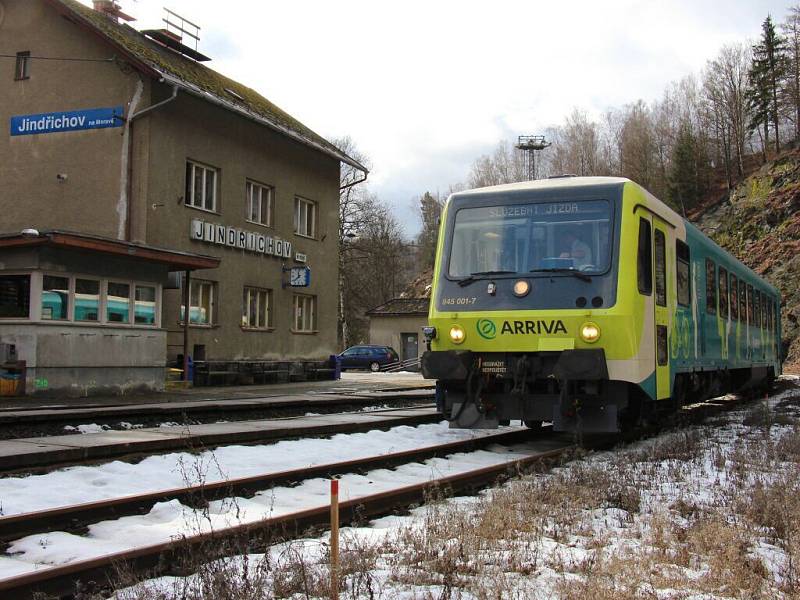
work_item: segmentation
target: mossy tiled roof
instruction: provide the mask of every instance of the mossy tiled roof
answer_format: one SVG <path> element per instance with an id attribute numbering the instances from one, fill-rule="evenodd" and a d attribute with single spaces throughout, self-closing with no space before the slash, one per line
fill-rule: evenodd
<path id="1" fill-rule="evenodd" d="M 126 24 L 120 24 L 106 15 L 75 0 L 48 0 L 66 17 L 94 32 L 121 52 L 124 58 L 130 60 L 140 69 L 155 77 L 162 77 L 168 82 L 178 86 L 195 95 L 256 120 L 304 143 L 315 147 L 359 169 L 367 170 L 335 146 L 255 91 L 197 62 L 159 44 Z"/>
<path id="2" fill-rule="evenodd" d="M 430 298 L 396 298 L 366 312 L 368 316 L 402 316 L 427 315 L 429 308 Z"/>

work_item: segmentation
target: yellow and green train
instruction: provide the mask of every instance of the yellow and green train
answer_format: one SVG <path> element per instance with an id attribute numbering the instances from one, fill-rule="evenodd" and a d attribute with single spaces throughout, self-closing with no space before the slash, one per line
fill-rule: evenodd
<path id="1" fill-rule="evenodd" d="M 424 331 L 429 345 L 421 360 L 424 377 L 437 380 L 437 402 L 454 427 L 491 428 L 518 418 L 533 428 L 548 420 L 559 431 L 614 432 L 677 410 L 681 405 L 730 392 L 767 385 L 781 372 L 780 292 L 639 185 L 625 178 L 595 177 L 562 177 L 472 190 L 453 194 L 444 207 L 436 258 L 428 326 Z"/>

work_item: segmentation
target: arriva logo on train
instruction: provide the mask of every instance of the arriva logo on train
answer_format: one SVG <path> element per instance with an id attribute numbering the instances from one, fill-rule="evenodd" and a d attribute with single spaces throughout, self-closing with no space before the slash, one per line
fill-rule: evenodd
<path id="1" fill-rule="evenodd" d="M 500 334 L 519 335 L 535 335 L 559 333 L 568 333 L 563 321 L 559 319 L 553 320 L 524 320 L 504 321 L 501 327 Z M 497 327 L 493 321 L 489 319 L 480 319 L 476 324 L 476 329 L 478 334 L 485 339 L 490 340 L 495 338 L 497 334 Z"/>

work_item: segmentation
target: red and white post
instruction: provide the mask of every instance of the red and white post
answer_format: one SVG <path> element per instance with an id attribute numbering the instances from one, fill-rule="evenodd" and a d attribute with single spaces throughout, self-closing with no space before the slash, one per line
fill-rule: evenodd
<path id="1" fill-rule="evenodd" d="M 331 579 L 330 583 L 331 595 L 331 600 L 338 600 L 339 594 L 339 582 L 338 578 L 339 558 L 339 481 L 332 478 L 330 487 L 331 503 L 331 522 L 330 545 L 330 573 Z"/>

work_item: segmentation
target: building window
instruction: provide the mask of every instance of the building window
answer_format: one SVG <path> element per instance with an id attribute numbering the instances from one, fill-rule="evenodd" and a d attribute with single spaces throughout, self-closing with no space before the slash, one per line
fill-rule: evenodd
<path id="1" fill-rule="evenodd" d="M 156 325 L 156 312 L 157 308 L 156 299 L 157 287 L 144 285 L 135 285 L 134 313 L 134 319 L 136 324 L 145 325 Z"/>
<path id="2" fill-rule="evenodd" d="M 0 277 L 0 318 L 29 318 L 30 308 L 30 275 L 5 275 Z"/>
<path id="3" fill-rule="evenodd" d="M 16 81 L 30 79 L 30 68 L 31 60 L 30 51 L 25 51 L 16 53 L 15 76 Z"/>
<path id="4" fill-rule="evenodd" d="M 676 240 L 676 266 L 677 288 L 677 301 L 679 305 L 685 306 L 689 306 L 691 297 L 690 286 L 690 251 L 688 245 L 680 240 Z"/>
<path id="5" fill-rule="evenodd" d="M 99 320 L 100 294 L 100 282 L 95 280 L 76 278 L 75 283 L 74 318 L 75 321 L 93 321 L 95 322 Z"/>
<path id="6" fill-rule="evenodd" d="M 268 290 L 245 287 L 243 295 L 242 327 L 256 329 L 267 329 L 272 327 L 272 291 Z"/>
<path id="7" fill-rule="evenodd" d="M 312 332 L 316 330 L 316 299 L 314 296 L 298 295 L 294 295 L 293 301 L 294 317 L 294 331 L 303 332 Z"/>
<path id="8" fill-rule="evenodd" d="M 107 286 L 106 303 L 106 320 L 110 323 L 130 323 L 130 284 L 126 283 L 108 282 Z"/>
<path id="9" fill-rule="evenodd" d="M 641 294 L 648 295 L 652 294 L 652 280 L 651 227 L 650 222 L 642 218 L 639 225 L 638 249 L 637 262 L 637 269 L 638 289 Z"/>
<path id="10" fill-rule="evenodd" d="M 41 318 L 44 320 L 69 320 L 70 279 L 66 277 L 47 275 L 43 275 L 43 282 L 41 308 Z"/>
<path id="11" fill-rule="evenodd" d="M 202 165 L 191 161 L 187 161 L 186 170 L 186 181 L 185 204 L 197 208 L 209 211 L 216 211 L 217 179 L 218 170 L 212 167 Z"/>
<path id="12" fill-rule="evenodd" d="M 296 234 L 307 237 L 314 238 L 316 234 L 316 203 L 296 196 L 295 201 L 294 230 Z"/>
<path id="13" fill-rule="evenodd" d="M 272 226 L 273 204 L 273 188 L 249 181 L 246 181 L 246 197 L 247 213 L 246 217 L 248 221 L 267 226 Z"/>
<path id="14" fill-rule="evenodd" d="M 716 314 L 717 310 L 716 270 L 716 264 L 711 260 L 706 258 L 706 289 L 707 293 L 706 304 L 706 311 L 710 314 Z"/>
<path id="15" fill-rule="evenodd" d="M 214 321 L 214 292 L 215 284 L 209 281 L 191 280 L 189 293 L 190 305 L 189 317 L 191 325 L 211 325 Z M 181 323 L 184 319 L 185 307 L 182 303 L 181 308 Z"/>

